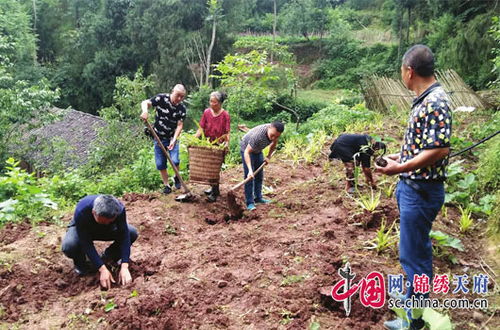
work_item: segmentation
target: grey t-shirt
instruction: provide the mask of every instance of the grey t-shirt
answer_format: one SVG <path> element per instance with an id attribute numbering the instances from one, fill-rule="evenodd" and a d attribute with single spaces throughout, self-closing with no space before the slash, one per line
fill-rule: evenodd
<path id="1" fill-rule="evenodd" d="M 252 129 L 244 135 L 240 143 L 241 151 L 244 152 L 247 146 L 250 145 L 254 153 L 258 154 L 269 145 L 273 142 L 268 138 L 267 131 L 271 124 L 263 124 L 258 126 L 257 126 Z"/>

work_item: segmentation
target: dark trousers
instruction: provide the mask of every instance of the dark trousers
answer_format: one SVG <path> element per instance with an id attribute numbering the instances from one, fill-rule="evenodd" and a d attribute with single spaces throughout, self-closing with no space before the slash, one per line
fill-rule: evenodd
<path id="1" fill-rule="evenodd" d="M 62 251 L 65 255 L 73 260 L 75 264 L 82 265 L 85 261 L 86 256 L 81 246 L 79 237 L 75 226 L 68 227 L 68 229 L 62 243 Z M 91 237 L 92 241 L 114 241 L 105 251 L 105 255 L 115 261 L 118 261 L 121 257 L 121 252 L 120 248 L 121 244 L 121 237 L 118 236 L 118 232 L 115 227 L 114 230 L 95 232 L 97 233 L 91 233 Z M 128 228 L 130 236 L 131 245 L 137 239 L 138 235 L 136 228 L 128 224 Z"/>
<path id="2" fill-rule="evenodd" d="M 250 181 L 245 184 L 245 197 L 247 206 L 254 203 L 255 200 L 262 200 L 262 187 L 264 175 L 263 170 L 256 174 L 253 180 Z M 258 153 L 259 154 L 250 153 L 251 164 L 253 171 L 254 171 L 264 163 L 264 157 L 262 152 Z M 241 152 L 242 160 L 243 160 L 244 178 L 246 178 L 249 171 L 246 164 L 244 157 L 244 152 Z"/>
<path id="3" fill-rule="evenodd" d="M 407 291 L 406 298 L 410 298 L 414 295 L 419 296 L 423 294 L 415 294 L 413 284 L 414 275 L 428 275 L 431 284 L 433 275 L 432 266 L 432 244 L 429 235 L 433 222 L 444 202 L 444 184 L 441 182 L 432 182 L 412 181 L 428 194 L 426 199 L 414 189 L 404 182 L 400 180 L 397 186 L 396 195 L 398 206 L 400 213 L 400 226 L 399 257 L 401 265 L 406 275 L 406 280 L 410 282 L 410 286 Z M 426 293 L 423 297 L 429 297 Z"/>

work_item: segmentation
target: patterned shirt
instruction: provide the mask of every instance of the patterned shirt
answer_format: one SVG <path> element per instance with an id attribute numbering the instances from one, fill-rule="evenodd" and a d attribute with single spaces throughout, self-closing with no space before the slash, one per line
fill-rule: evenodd
<path id="1" fill-rule="evenodd" d="M 230 116 L 228 112 L 224 110 L 217 116 L 214 116 L 212 110 L 208 107 L 204 112 L 200 121 L 200 126 L 203 130 L 206 137 L 212 141 L 216 140 L 220 137 L 230 132 Z"/>
<path id="2" fill-rule="evenodd" d="M 270 145 L 272 141 L 269 138 L 267 134 L 267 130 L 272 125 L 268 124 L 263 124 L 253 128 L 244 135 L 240 143 L 241 151 L 244 152 L 248 144 L 252 149 L 254 154 L 258 154 L 269 145 Z"/>
<path id="3" fill-rule="evenodd" d="M 424 150 L 437 148 L 450 147 L 450 141 L 452 126 L 452 120 L 448 97 L 446 93 L 439 83 L 435 83 L 413 101 L 412 108 L 404 141 L 401 151 L 401 164 L 414 158 Z M 442 181 L 446 179 L 446 166 L 448 163 L 448 157 L 446 157 L 429 166 L 405 173 L 401 173 L 400 177 L 418 180 L 437 180 Z"/>
<path id="4" fill-rule="evenodd" d="M 174 136 L 178 121 L 183 121 L 186 117 L 186 109 L 182 102 L 174 106 L 171 102 L 169 94 L 158 94 L 150 99 L 152 106 L 156 107 L 156 112 L 154 128 L 155 131 L 161 139 L 169 139 Z"/>

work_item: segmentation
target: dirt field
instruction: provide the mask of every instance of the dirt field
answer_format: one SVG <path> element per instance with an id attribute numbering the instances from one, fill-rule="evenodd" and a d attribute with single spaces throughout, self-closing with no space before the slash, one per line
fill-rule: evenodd
<path id="1" fill-rule="evenodd" d="M 129 287 L 116 286 L 106 292 L 99 290 L 97 276 L 78 277 L 73 271 L 71 261 L 60 252 L 60 244 L 66 228 L 51 223 L 32 228 L 27 225 L 8 226 L 0 231 L 0 328 L 16 327 L 29 329 L 70 328 L 160 329 L 302 329 L 319 324 L 322 329 L 382 329 L 383 322 L 394 317 L 387 307 L 376 309 L 362 307 L 357 295 L 353 297 L 351 316 L 347 318 L 342 304 L 321 297 L 318 291 L 321 287 L 332 285 L 340 279 L 336 271 L 348 259 L 356 275 L 355 282 L 373 270 L 386 274 L 401 274 L 396 246 L 380 255 L 364 248 L 365 242 L 373 238 L 384 217 L 388 225 L 399 219 L 394 198 L 384 198 L 376 214 L 361 213 L 358 206 L 343 191 L 342 169 L 340 164 L 328 165 L 293 166 L 277 158 L 265 171 L 265 185 L 272 188 L 273 204 L 261 206 L 238 221 L 226 221 L 228 212 L 225 197 L 228 187 L 242 177 L 240 167 L 227 171 L 223 175 L 222 197 L 214 204 L 207 203 L 202 195 L 193 203 L 178 204 L 174 200 L 174 196 L 129 194 L 121 198 L 127 208 L 128 221 L 139 229 L 139 237 L 132 249 L 131 272 L 135 282 Z M 466 252 L 455 253 L 459 263 L 454 265 L 440 258 L 435 260 L 435 274 L 479 274 L 484 266 L 480 258 L 496 268 L 487 247 L 483 224 L 466 236 L 461 236 Z M 491 311 L 451 311 L 452 320 L 457 329 L 480 328 L 485 322 L 490 330 L 500 326 L 498 315 L 491 318 Z M 457 211 L 450 208 L 446 218 L 439 215 L 433 228 L 457 235 Z M 205 186 L 195 186 L 194 190 L 201 195 Z M 71 219 L 69 213 L 64 220 L 65 224 Z M 106 245 L 98 243 L 99 251 Z"/>

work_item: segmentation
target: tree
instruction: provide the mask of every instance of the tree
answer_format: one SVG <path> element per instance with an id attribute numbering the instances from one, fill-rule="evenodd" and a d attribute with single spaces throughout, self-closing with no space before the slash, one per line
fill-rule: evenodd
<path id="1" fill-rule="evenodd" d="M 209 15 L 207 18 L 208 21 L 212 21 L 212 27 L 211 40 L 209 46 L 207 50 L 206 67 L 205 72 L 206 70 L 206 75 L 205 84 L 209 86 L 209 81 L 212 56 L 212 52 L 214 47 L 216 35 L 217 23 L 219 19 L 220 19 L 222 15 L 221 11 L 222 5 L 223 0 L 206 0 L 209 8 Z"/>
<path id="2" fill-rule="evenodd" d="M 283 9 L 280 11 L 281 25 L 281 31 L 285 31 L 292 34 L 299 34 L 304 36 L 308 41 L 310 34 L 317 33 L 323 34 L 328 28 L 328 16 L 326 11 L 326 7 L 329 6 L 329 2 L 322 0 L 293 0 L 284 5 Z"/>
<path id="3" fill-rule="evenodd" d="M 52 115 L 47 111 L 49 107 L 58 97 L 58 91 L 52 91 L 48 82 L 44 79 L 34 84 L 20 79 L 20 72 L 27 72 L 34 67 L 33 60 L 36 51 L 35 38 L 31 28 L 30 17 L 21 4 L 13 0 L 2 0 L 0 4 L 0 29 L 3 33 L 0 37 L 0 154 L 0 166 L 3 166 L 7 145 L 14 145 L 14 135 L 19 132 L 19 124 L 33 124 L 32 120 L 36 117 L 36 123 L 41 124 Z"/>

